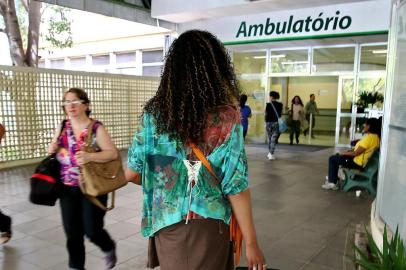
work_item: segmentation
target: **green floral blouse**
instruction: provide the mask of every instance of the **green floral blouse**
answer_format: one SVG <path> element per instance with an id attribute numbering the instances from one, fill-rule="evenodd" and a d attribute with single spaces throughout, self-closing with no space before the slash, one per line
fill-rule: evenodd
<path id="1" fill-rule="evenodd" d="M 228 224 L 231 216 L 231 207 L 226 195 L 234 195 L 243 191 L 248 188 L 248 170 L 242 130 L 239 113 L 233 106 L 221 106 L 217 112 L 209 115 L 207 127 L 204 136 L 205 143 L 199 146 L 208 159 L 221 182 L 220 185 L 204 166 L 200 168 L 197 181 L 192 190 L 188 189 L 188 171 L 183 160 L 197 160 L 189 147 L 180 146 L 177 150 L 176 143 L 166 135 L 157 135 L 154 118 L 145 112 L 141 127 L 136 133 L 128 154 L 128 167 L 142 175 L 143 204 L 142 221 L 142 236 L 151 236 L 161 229 L 186 219 L 187 215 L 192 211 L 194 218 L 209 218 L 222 220 Z"/>

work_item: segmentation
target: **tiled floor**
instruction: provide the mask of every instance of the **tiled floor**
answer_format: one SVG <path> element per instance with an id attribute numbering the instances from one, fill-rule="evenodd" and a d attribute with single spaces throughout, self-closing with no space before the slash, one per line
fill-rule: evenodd
<path id="1" fill-rule="evenodd" d="M 359 199 L 354 194 L 321 190 L 320 186 L 326 173 L 327 158 L 334 150 L 330 148 L 319 150 L 315 147 L 279 145 L 276 154 L 277 160 L 268 162 L 265 158 L 268 149 L 263 145 L 246 146 L 249 161 L 254 213 L 260 243 L 266 256 L 268 265 L 283 270 L 324 270 L 343 269 L 343 256 L 349 225 L 367 220 L 372 199 L 363 193 Z M 27 199 L 29 188 L 28 180 L 33 170 L 32 166 L 0 171 L 0 209 L 13 217 L 14 233 L 13 240 L 0 248 L 0 269 L 9 270 L 32 270 L 45 269 L 62 270 L 67 269 L 67 253 L 65 247 L 65 238 L 61 225 L 59 207 L 43 207 L 30 204 Z M 140 219 L 141 195 L 140 188 L 134 185 L 129 185 L 118 192 L 115 209 L 106 216 L 106 227 L 118 244 L 119 265 L 114 269 L 145 269 L 147 241 L 140 236 Z M 103 254 L 92 243 L 86 242 L 87 254 L 86 269 L 104 269 Z"/>
<path id="2" fill-rule="evenodd" d="M 307 136 L 303 136 L 303 132 L 299 138 L 299 140 L 301 144 L 310 145 L 316 145 L 331 146 L 335 145 L 335 136 L 333 135 L 322 135 L 318 134 L 317 133 L 315 137 Z M 279 140 L 282 143 L 286 143 L 287 145 L 290 141 L 290 138 L 289 133 L 282 133 Z M 342 142 L 339 143 L 347 144 L 350 142 L 344 141 Z M 294 143 L 296 142 L 294 138 Z"/>

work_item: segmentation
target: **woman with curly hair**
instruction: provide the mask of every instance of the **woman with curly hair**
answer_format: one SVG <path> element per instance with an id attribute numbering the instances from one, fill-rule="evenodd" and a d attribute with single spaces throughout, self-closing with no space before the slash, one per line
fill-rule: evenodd
<path id="1" fill-rule="evenodd" d="M 293 143 L 293 139 L 295 133 L 296 143 L 297 144 L 299 144 L 300 129 L 302 121 L 304 117 L 304 108 L 303 103 L 300 97 L 296 95 L 297 96 L 294 96 L 291 102 L 290 118 L 291 117 L 292 118 L 290 130 L 290 145 L 294 144 Z"/>
<path id="2" fill-rule="evenodd" d="M 258 245 L 252 215 L 250 192 L 248 186 L 247 159 L 244 148 L 243 131 L 238 110 L 239 88 L 228 56 L 224 47 L 212 34 L 203 31 L 193 30 L 182 34 L 173 43 L 167 55 L 163 73 L 157 94 L 145 105 L 141 127 L 136 133 L 128 154 L 128 168 L 126 172 L 127 179 L 142 186 L 143 193 L 142 232 L 143 236 L 150 237 L 150 251 L 156 250 L 157 260 L 153 260 L 153 252 L 149 252 L 149 267 L 153 268 L 159 264 L 162 270 L 192 270 L 196 269 L 217 270 L 233 270 L 233 248 L 230 241 L 229 226 L 230 219 L 233 212 L 238 222 L 245 240 L 247 261 L 250 267 L 257 270 L 262 270 L 266 268 L 263 254 Z"/>

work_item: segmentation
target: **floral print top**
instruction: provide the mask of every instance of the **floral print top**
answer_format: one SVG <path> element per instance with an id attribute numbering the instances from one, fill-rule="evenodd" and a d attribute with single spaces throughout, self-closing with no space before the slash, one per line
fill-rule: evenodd
<path id="1" fill-rule="evenodd" d="M 69 186 L 79 186 L 79 179 L 80 171 L 75 156 L 76 152 L 80 151 L 81 147 L 85 144 L 85 140 L 87 136 L 88 132 L 88 128 L 85 128 L 80 134 L 79 140 L 76 140 L 71 124 L 70 120 L 66 120 L 64 127 L 58 139 L 58 143 L 59 149 L 57 153 L 57 159 L 60 164 L 60 172 L 62 183 Z M 95 144 L 96 134 L 97 129 L 102 123 L 97 120 L 93 126 L 93 144 Z"/>
<path id="2" fill-rule="evenodd" d="M 187 191 L 188 175 L 184 160 L 197 160 L 190 148 L 179 144 L 169 139 L 168 135 L 157 135 L 155 121 L 151 115 L 144 113 L 142 124 L 140 128 L 136 133 L 128 153 L 128 167 L 134 171 L 142 174 L 143 206 L 141 229 L 143 236 L 151 236 L 161 229 L 186 219 L 190 211 L 194 213 L 193 218 L 209 218 L 222 220 L 229 225 L 232 210 L 226 195 L 233 195 L 241 192 L 248 188 L 248 175 L 247 160 L 244 145 L 242 128 L 239 112 L 232 106 L 221 106 L 216 112 L 209 115 L 207 121 L 207 127 L 204 134 L 204 144 L 199 146 L 206 156 L 221 183 L 216 180 L 204 166 L 200 168 L 195 188 L 193 188 L 191 204 L 189 209 L 189 195 Z"/>

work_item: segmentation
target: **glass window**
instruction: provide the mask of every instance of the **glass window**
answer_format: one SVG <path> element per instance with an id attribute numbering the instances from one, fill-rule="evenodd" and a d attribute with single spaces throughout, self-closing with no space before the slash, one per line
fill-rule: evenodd
<path id="1" fill-rule="evenodd" d="M 343 48 L 318 48 L 313 50 L 313 63 L 312 72 L 328 72 L 349 71 L 353 71 L 354 67 L 355 47 L 345 47 Z"/>
<path id="2" fill-rule="evenodd" d="M 242 92 L 247 95 L 248 99 L 246 104 L 251 108 L 252 115 L 249 119 L 249 126 L 247 136 L 247 140 L 251 142 L 263 143 L 265 140 L 265 136 L 264 121 L 265 123 L 264 114 L 265 107 L 264 105 L 268 98 L 265 94 L 265 90 L 267 79 L 266 75 L 260 78 L 256 79 L 239 79 L 239 82 Z"/>
<path id="3" fill-rule="evenodd" d="M 145 76 L 150 76 L 159 77 L 161 74 L 162 65 L 158 65 L 160 66 L 143 66 L 143 70 L 142 75 Z"/>
<path id="4" fill-rule="evenodd" d="M 361 49 L 361 56 L 360 71 L 369 71 L 382 70 L 386 70 L 387 47 L 387 46 L 388 45 L 381 45 L 377 46 L 362 46 Z"/>
<path id="5" fill-rule="evenodd" d="M 71 58 L 70 61 L 71 68 L 75 68 L 82 67 L 86 66 L 86 58 L 84 57 L 80 57 L 82 58 Z"/>
<path id="6" fill-rule="evenodd" d="M 44 60 L 40 60 L 38 63 L 38 67 L 41 68 L 45 68 L 45 61 Z"/>
<path id="7" fill-rule="evenodd" d="M 98 65 L 109 65 L 109 55 L 101 55 L 97 56 L 93 56 L 92 59 L 92 64 L 97 66 Z"/>
<path id="8" fill-rule="evenodd" d="M 302 50 L 291 50 L 271 51 L 270 59 L 271 63 L 271 73 L 303 73 L 308 72 L 309 63 L 308 58 L 308 49 Z"/>
<path id="9" fill-rule="evenodd" d="M 158 50 L 154 51 L 143 51 L 142 56 L 142 62 L 145 63 L 149 63 L 162 62 L 163 60 L 163 51 L 161 50 Z"/>
<path id="10" fill-rule="evenodd" d="M 136 75 L 137 73 L 136 71 L 138 70 L 135 68 L 120 68 L 116 70 L 119 72 L 117 73 L 121 74 L 132 75 Z"/>
<path id="11" fill-rule="evenodd" d="M 51 68 L 59 69 L 63 69 L 65 65 L 64 64 L 64 59 L 55 59 L 50 61 L 51 63 Z"/>
<path id="12" fill-rule="evenodd" d="M 129 53 L 117 53 L 116 56 L 116 63 L 118 64 L 135 63 L 136 59 L 136 55 L 135 52 L 131 52 Z"/>
<path id="13" fill-rule="evenodd" d="M 233 54 L 233 58 L 234 68 L 237 75 L 246 74 L 265 74 L 266 72 L 266 52 L 262 51 L 257 51 L 259 52 L 236 52 Z"/>
<path id="14" fill-rule="evenodd" d="M 341 100 L 341 113 L 351 113 L 352 111 L 353 100 L 354 80 L 353 78 L 347 78 L 342 80 L 342 84 L 341 95 L 342 95 Z"/>
<path id="15" fill-rule="evenodd" d="M 356 101 L 357 106 L 361 112 L 367 108 L 372 109 L 370 108 L 382 110 L 383 108 L 384 97 L 385 87 L 385 77 L 380 77 L 366 78 L 360 77 L 358 83 L 357 103 Z"/>

